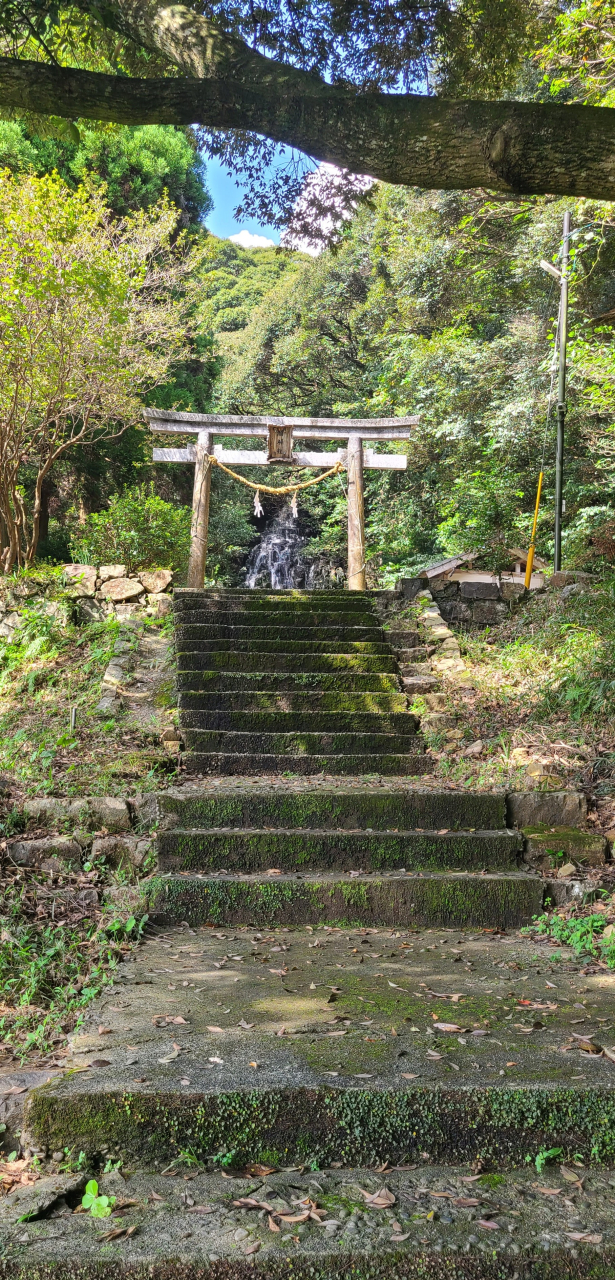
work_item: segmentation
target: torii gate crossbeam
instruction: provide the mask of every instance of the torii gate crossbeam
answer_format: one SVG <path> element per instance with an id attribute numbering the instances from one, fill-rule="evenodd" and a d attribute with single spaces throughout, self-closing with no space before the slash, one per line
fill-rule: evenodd
<path id="1" fill-rule="evenodd" d="M 285 463 L 289 465 L 328 469 L 339 460 L 345 464 L 348 477 L 348 589 L 366 590 L 363 468 L 406 470 L 407 458 L 400 454 L 379 454 L 363 447 L 364 440 L 408 440 L 419 420 L 417 416 L 379 419 L 299 418 L 264 416 L 196 414 L 147 408 L 144 413 L 152 431 L 168 434 L 193 434 L 197 436 L 196 445 L 185 448 L 153 449 L 153 461 L 183 462 L 194 461 L 195 466 L 188 587 L 203 588 L 205 574 L 211 480 L 211 455 L 227 466 L 270 466 Z M 265 437 L 268 441 L 268 452 L 249 450 L 229 450 L 214 444 L 214 435 L 226 437 Z M 293 450 L 293 438 L 325 440 L 337 439 L 346 441 L 346 448 L 333 453 Z"/>

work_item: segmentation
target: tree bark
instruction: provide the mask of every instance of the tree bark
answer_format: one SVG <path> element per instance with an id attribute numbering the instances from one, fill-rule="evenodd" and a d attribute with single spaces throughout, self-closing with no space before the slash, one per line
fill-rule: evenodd
<path id="1" fill-rule="evenodd" d="M 545 193 L 615 199 L 615 109 L 519 102 L 454 101 L 410 95 L 361 93 L 343 86 L 329 85 L 306 73 L 247 52 L 242 78 L 239 58 L 223 59 L 203 78 L 162 78 L 139 80 L 4 58 L 0 59 L 0 106 L 74 118 L 91 118 L 127 124 L 161 123 L 176 124 L 200 123 L 214 128 L 251 130 L 298 149 L 316 158 L 390 183 L 444 189 L 480 187 L 518 193 Z M 252 74 L 252 58 L 259 59 L 260 79 Z M 268 79 L 262 72 L 261 62 L 272 68 Z"/>

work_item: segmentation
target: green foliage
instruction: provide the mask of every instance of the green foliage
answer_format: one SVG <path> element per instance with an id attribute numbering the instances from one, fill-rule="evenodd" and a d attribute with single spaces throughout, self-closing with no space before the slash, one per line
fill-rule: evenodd
<path id="1" fill-rule="evenodd" d="M 573 949 L 576 955 L 592 955 L 604 960 L 610 967 L 615 969 L 615 940 L 611 935 L 605 940 L 601 937 L 608 922 L 602 914 L 597 913 L 568 917 L 555 913 L 538 916 L 527 931 L 537 932 Z"/>
<path id="2" fill-rule="evenodd" d="M 107 510 L 89 515 L 83 526 L 76 526 L 71 541 L 71 549 L 76 563 L 99 565 L 105 563 L 125 563 L 128 572 L 146 568 L 161 567 L 185 573 L 190 546 L 191 509 L 172 505 L 156 495 L 152 486 L 141 485 L 127 490 L 110 498 Z"/>
<path id="3" fill-rule="evenodd" d="M 205 166 L 191 131 L 173 126 L 149 125 L 135 127 L 111 125 L 80 128 L 75 136 L 45 136 L 29 131 L 21 121 L 0 121 L 0 167 L 7 167 L 15 173 L 33 172 L 39 176 L 56 171 L 69 186 L 75 187 L 82 182 L 90 182 L 95 188 L 104 184 L 104 201 L 117 217 L 152 207 L 165 193 L 181 212 L 183 226 L 196 226 L 202 222 L 213 206 L 205 184 Z"/>
<path id="4" fill-rule="evenodd" d="M 543 1171 L 545 1165 L 553 1160 L 564 1157 L 564 1152 L 562 1147 L 554 1147 L 549 1149 L 543 1148 L 536 1154 L 534 1161 L 536 1169 L 539 1174 Z M 527 1159 L 528 1163 L 531 1159 L 528 1155 Z"/>
<path id="5" fill-rule="evenodd" d="M 199 309 L 199 323 L 205 331 L 220 332 L 234 332 L 244 328 L 248 324 L 253 310 L 285 275 L 292 277 L 300 267 L 301 258 L 298 254 L 275 248 L 245 249 L 229 240 L 220 240 L 212 236 L 206 244 L 198 272 L 202 300 Z"/>
<path id="6" fill-rule="evenodd" d="M 109 1217 L 116 1202 L 116 1196 L 98 1195 L 98 1183 L 93 1179 L 86 1184 L 85 1191 L 81 1203 L 84 1208 L 89 1209 L 92 1217 L 97 1218 L 104 1218 Z"/>
<path id="7" fill-rule="evenodd" d="M 537 59 L 539 65 L 545 73 L 545 80 L 551 94 L 565 100 L 580 101 L 592 105 L 611 106 L 615 105 L 615 5 L 612 0 L 577 0 L 574 4 L 565 6 L 552 26 L 548 43 L 538 52 Z"/>

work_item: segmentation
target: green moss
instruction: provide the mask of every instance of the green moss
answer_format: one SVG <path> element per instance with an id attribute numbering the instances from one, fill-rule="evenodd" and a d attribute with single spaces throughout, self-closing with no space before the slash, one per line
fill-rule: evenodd
<path id="1" fill-rule="evenodd" d="M 531 1089 L 494 1087 L 457 1089 L 439 1086 L 389 1090 L 353 1088 L 250 1090 L 198 1095 L 75 1092 L 50 1085 L 34 1092 L 29 1105 L 28 1124 L 38 1144 L 51 1149 L 64 1145 L 96 1155 L 104 1144 L 120 1150 L 124 1157 L 149 1162 L 172 1159 L 187 1147 L 202 1159 L 227 1151 L 234 1151 L 236 1162 L 261 1161 L 274 1149 L 282 1165 L 305 1161 L 306 1153 L 322 1167 L 336 1160 L 350 1166 L 369 1165 L 384 1159 L 406 1164 L 427 1150 L 432 1161 L 461 1163 L 477 1158 L 515 1166 L 543 1147 L 562 1146 L 565 1160 L 579 1153 L 586 1160 L 612 1162 L 615 1157 L 615 1097 L 612 1090 L 551 1087 L 542 1084 Z"/>

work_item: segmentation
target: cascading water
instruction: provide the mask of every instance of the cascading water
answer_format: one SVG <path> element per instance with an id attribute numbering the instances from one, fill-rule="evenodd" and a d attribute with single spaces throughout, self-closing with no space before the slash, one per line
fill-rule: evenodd
<path id="1" fill-rule="evenodd" d="M 265 529 L 258 544 L 251 551 L 247 559 L 245 584 L 248 588 L 285 589 L 306 587 L 309 583 L 309 568 L 303 558 L 303 548 L 307 540 L 299 531 L 299 523 L 289 507 L 285 507 Z"/>

